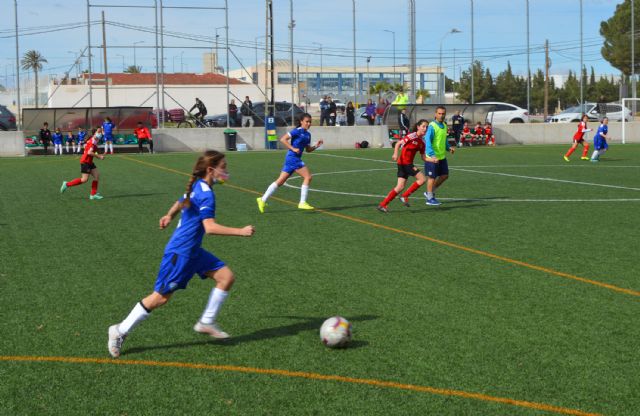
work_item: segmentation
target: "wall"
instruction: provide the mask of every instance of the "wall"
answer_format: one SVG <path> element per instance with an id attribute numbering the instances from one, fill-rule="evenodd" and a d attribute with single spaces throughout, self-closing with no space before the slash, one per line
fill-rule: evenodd
<path id="1" fill-rule="evenodd" d="M 0 157 L 25 156 L 24 140 L 22 136 L 22 132 L 18 131 L 0 131 Z"/>
<path id="2" fill-rule="evenodd" d="M 514 124 L 494 125 L 494 132 L 497 144 L 570 144 L 573 136 L 577 129 L 577 123 L 529 123 L 527 124 Z M 630 122 L 625 124 L 626 138 L 626 143 L 640 143 L 640 122 Z M 618 122 L 609 122 L 609 135 L 613 138 L 612 143 L 620 143 L 622 135 L 622 123 Z M 592 122 L 587 125 L 594 131 L 586 133 L 585 136 L 589 142 L 592 142 L 595 131 L 598 127 L 598 123 Z"/>
<path id="3" fill-rule="evenodd" d="M 160 152 L 183 151 L 201 151 L 206 149 L 225 150 L 224 128 L 190 129 L 157 129 L 153 131 L 155 149 Z M 321 139 L 324 140 L 323 149 L 355 149 L 355 143 L 365 140 L 369 142 L 371 147 L 390 147 L 386 126 L 355 126 L 353 127 L 312 127 L 310 131 L 312 135 L 312 144 Z M 249 150 L 261 150 L 265 149 L 264 135 L 265 131 L 263 127 L 253 128 L 236 128 L 237 133 L 237 143 L 245 143 Z M 290 128 L 280 127 L 276 130 L 279 137 L 286 133 Z"/>

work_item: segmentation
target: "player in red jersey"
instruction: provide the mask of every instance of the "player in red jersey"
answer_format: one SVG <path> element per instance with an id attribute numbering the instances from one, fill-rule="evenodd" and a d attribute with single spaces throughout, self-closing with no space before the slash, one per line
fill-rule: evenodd
<path id="1" fill-rule="evenodd" d="M 424 137 L 427 131 L 428 121 L 424 119 L 420 119 L 416 124 L 412 130 L 412 132 L 396 143 L 392 159 L 397 162 L 397 184 L 380 204 L 377 208 L 380 212 L 388 213 L 388 205 L 404 188 L 407 180 L 409 176 L 415 176 L 416 180 L 407 191 L 402 194 L 400 199 L 403 204 L 408 207 L 409 205 L 408 199 L 410 195 L 422 186 L 425 182 L 426 178 L 422 172 L 413 165 L 413 161 L 416 153 L 420 153 L 422 158 L 425 162 L 429 161 L 435 163 L 438 159 L 426 157 Z M 398 152 L 401 146 L 400 158 Z"/>
<path id="2" fill-rule="evenodd" d="M 138 122 L 134 133 L 138 141 L 139 153 L 143 153 L 143 141 L 147 141 L 149 148 L 149 153 L 154 153 L 153 146 L 153 139 L 149 130 L 146 126 L 144 126 L 142 122 Z"/>
<path id="3" fill-rule="evenodd" d="M 474 130 L 474 139 L 477 143 L 482 144 L 484 141 L 484 130 L 480 122 L 477 122 L 475 127 Z"/>
<path id="4" fill-rule="evenodd" d="M 472 146 L 473 138 L 473 134 L 472 134 L 467 122 L 465 122 L 464 125 L 461 136 L 461 140 L 460 141 L 461 147 L 468 142 L 469 146 Z"/>
<path id="5" fill-rule="evenodd" d="M 88 181 L 89 175 L 93 176 L 92 187 L 90 196 L 90 200 L 99 200 L 104 198 L 97 192 L 99 177 L 99 172 L 96 166 L 93 162 L 93 158 L 97 157 L 102 160 L 104 159 L 104 155 L 98 154 L 98 144 L 103 135 L 102 128 L 98 128 L 90 139 L 86 143 L 83 154 L 80 159 L 81 167 L 81 177 L 68 182 L 64 181 L 63 182 L 59 192 L 64 193 L 68 187 L 76 186 L 84 183 Z"/>
<path id="6" fill-rule="evenodd" d="M 487 122 L 486 123 L 484 128 L 485 142 L 486 145 L 495 146 L 495 137 L 492 131 L 492 127 L 491 123 Z"/>
<path id="7" fill-rule="evenodd" d="M 579 124 L 576 132 L 573 137 L 573 143 L 571 147 L 564 156 L 564 160 L 568 162 L 571 160 L 569 158 L 576 149 L 579 143 L 583 146 L 582 160 L 590 160 L 587 156 L 589 149 L 589 145 L 584 139 L 584 133 L 592 131 L 587 126 L 588 116 L 584 113 Z"/>

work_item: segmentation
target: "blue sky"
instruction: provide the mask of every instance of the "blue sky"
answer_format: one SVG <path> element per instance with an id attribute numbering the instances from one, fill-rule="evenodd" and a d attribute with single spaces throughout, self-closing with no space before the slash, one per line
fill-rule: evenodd
<path id="1" fill-rule="evenodd" d="M 72 27 L 86 23 L 86 0 L 18 0 L 19 27 L 33 33 L 37 27 L 52 26 L 49 33 L 20 35 L 20 55 L 31 49 L 38 50 L 48 61 L 42 72 L 60 76 L 73 64 L 75 54 L 87 45 L 87 27 Z M 349 0 L 293 0 L 295 27 L 294 35 L 295 57 L 301 64 L 320 65 L 320 43 L 323 65 L 352 66 L 352 8 Z M 443 2 L 416 0 L 418 65 L 437 66 L 442 41 L 442 61 L 449 77 L 453 77 L 454 59 L 457 74 L 469 65 L 471 48 L 470 0 L 451 0 Z M 526 75 L 526 0 L 475 0 L 475 57 L 483 62 L 494 75 L 505 69 L 509 60 L 515 73 Z M 530 0 L 531 71 L 544 67 L 544 39 L 550 42 L 552 65 L 551 74 L 560 74 L 579 70 L 579 0 Z M 393 61 L 393 35 L 383 30 L 395 31 L 396 65 L 407 63 L 408 35 L 408 0 L 356 0 L 357 62 L 365 66 L 366 56 L 371 56 L 371 65 L 391 65 Z M 137 28 L 154 29 L 154 9 L 110 8 L 91 7 L 92 44 L 101 44 L 100 14 L 105 11 L 106 20 L 123 26 L 106 25 L 109 71 L 122 71 L 122 65 L 133 65 L 133 43 L 137 41 L 136 62 L 145 72 L 154 70 L 154 35 Z M 202 68 L 201 54 L 214 48 L 215 28 L 225 26 L 223 10 L 165 9 L 164 14 L 165 30 L 196 39 L 165 38 L 165 65 L 166 71 L 200 72 Z M 231 58 L 230 68 L 255 64 L 255 40 L 265 33 L 265 0 L 229 0 L 229 39 L 239 44 L 232 49 L 239 59 Z M 597 74 L 615 74 L 619 73 L 600 56 L 602 40 L 599 34 L 600 22 L 612 16 L 619 1 L 603 0 L 583 0 L 584 63 L 588 67 L 593 66 Z M 6 75 L 10 86 L 15 65 L 13 1 L 5 0 L 0 20 L 0 84 L 4 84 Z M 289 0 L 274 0 L 275 43 L 282 52 L 276 52 L 276 58 L 288 59 Z M 224 0 L 164 0 L 164 6 L 224 6 Z M 133 5 L 153 6 L 153 0 L 92 0 L 92 4 Z M 225 41 L 224 29 L 218 29 L 220 46 Z M 454 28 L 462 32 L 442 37 Z M 100 59 L 95 59 L 93 68 L 100 69 Z M 60 30 L 61 26 L 72 29 Z"/>

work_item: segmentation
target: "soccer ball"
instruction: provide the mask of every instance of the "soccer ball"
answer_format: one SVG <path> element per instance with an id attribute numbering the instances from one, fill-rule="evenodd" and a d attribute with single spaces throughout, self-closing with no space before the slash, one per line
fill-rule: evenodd
<path id="1" fill-rule="evenodd" d="M 324 345 L 331 348 L 345 347 L 350 342 L 352 335 L 351 325 L 345 318 L 338 316 L 334 316 L 324 321 L 320 329 L 320 338 Z"/>

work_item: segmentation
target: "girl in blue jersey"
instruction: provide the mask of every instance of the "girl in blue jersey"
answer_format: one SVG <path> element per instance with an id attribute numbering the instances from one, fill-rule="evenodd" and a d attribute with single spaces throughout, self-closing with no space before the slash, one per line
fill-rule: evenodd
<path id="1" fill-rule="evenodd" d="M 607 139 L 611 139 L 608 133 L 608 118 L 604 117 L 594 137 L 594 151 L 591 157 L 590 162 L 598 162 L 601 155 L 605 153 L 608 149 Z"/>
<path id="2" fill-rule="evenodd" d="M 66 136 L 65 139 L 66 149 L 66 153 L 69 154 L 70 153 L 69 146 L 71 146 L 71 149 L 73 152 L 74 148 L 74 137 L 72 132 L 70 131 L 68 131 Z"/>
<path id="3" fill-rule="evenodd" d="M 112 154 L 114 153 L 113 148 L 113 130 L 115 126 L 109 117 L 105 117 L 104 121 L 102 124 L 104 135 L 105 145 L 104 152 L 105 154 L 109 152 Z"/>
<path id="4" fill-rule="evenodd" d="M 78 128 L 77 141 L 77 148 L 76 153 L 82 153 L 84 144 L 85 143 L 86 135 L 87 134 L 84 128 L 80 127 Z"/>
<path id="5" fill-rule="evenodd" d="M 151 311 L 167 303 L 176 290 L 185 288 L 195 273 L 203 279 L 208 278 L 215 280 L 216 286 L 212 291 L 203 314 L 194 327 L 195 331 L 220 339 L 229 338 L 228 334 L 220 329 L 216 323 L 216 318 L 235 280 L 233 272 L 224 262 L 202 248 L 201 243 L 204 235 L 227 235 L 248 237 L 254 234 L 254 228 L 251 224 L 241 228 L 227 227 L 217 223 L 215 219 L 216 199 L 211 187 L 215 183 L 221 183 L 228 178 L 227 165 L 224 154 L 216 151 L 207 151 L 197 160 L 183 198 L 175 202 L 166 215 L 160 218 L 159 225 L 161 229 L 165 229 L 180 211 L 182 216 L 165 250 L 153 292 L 136 304 L 124 321 L 109 328 L 109 337 L 108 346 L 109 352 L 115 359 L 119 356 L 124 339 L 138 324 L 147 318 Z"/>
<path id="6" fill-rule="evenodd" d="M 58 151 L 60 155 L 62 155 L 62 151 L 63 135 L 60 130 L 60 128 L 56 128 L 53 134 L 52 135 L 52 140 L 54 144 L 54 155 L 58 153 Z"/>
<path id="7" fill-rule="evenodd" d="M 323 140 L 319 140 L 317 144 L 313 146 L 311 144 L 311 136 L 308 130 L 311 125 L 311 117 L 308 113 L 304 113 L 300 117 L 295 128 L 281 137 L 280 141 L 288 150 L 282 170 L 276 181 L 269 185 L 263 196 L 257 198 L 257 202 L 259 210 L 262 214 L 267 205 L 266 202 L 271 195 L 275 192 L 277 188 L 283 185 L 294 171 L 303 178 L 300 201 L 298 205 L 298 209 L 309 210 L 315 209 L 306 202 L 309 187 L 312 177 L 311 173 L 301 158 L 305 149 L 309 153 L 314 151 L 323 144 Z"/>

